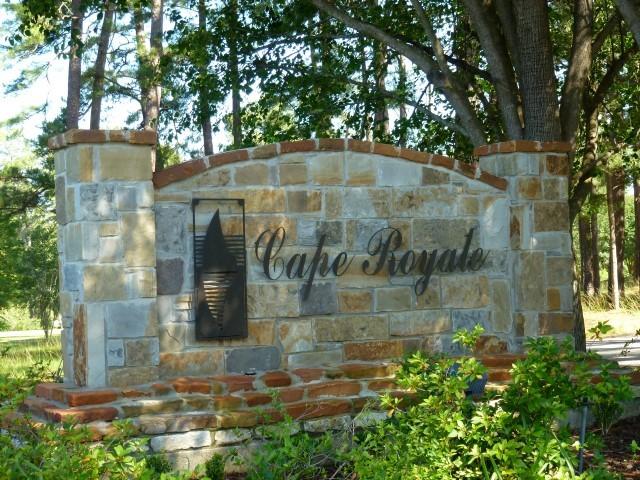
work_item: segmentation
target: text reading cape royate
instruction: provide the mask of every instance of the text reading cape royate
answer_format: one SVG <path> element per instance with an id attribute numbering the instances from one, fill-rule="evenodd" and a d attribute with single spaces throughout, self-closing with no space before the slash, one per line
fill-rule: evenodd
<path id="1" fill-rule="evenodd" d="M 363 261 L 360 267 L 365 274 L 377 275 L 386 265 L 390 276 L 400 275 L 418 275 L 414 288 L 417 295 L 421 295 L 426 289 L 433 272 L 476 271 L 483 266 L 488 256 L 481 247 L 469 252 L 475 228 L 470 228 L 465 235 L 465 245 L 459 253 L 456 249 L 433 250 L 429 253 L 426 249 L 419 253 L 409 250 L 401 254 L 396 252 L 402 244 L 402 234 L 397 228 L 383 228 L 374 233 L 368 241 L 367 252 L 372 258 Z M 274 231 L 268 230 L 262 232 L 255 243 L 255 255 L 262 264 L 265 276 L 272 280 L 277 280 L 284 274 L 290 279 L 306 279 L 302 292 L 303 299 L 307 298 L 316 275 L 326 277 L 330 272 L 337 276 L 343 275 L 352 265 L 354 258 L 342 251 L 331 260 L 327 252 L 323 251 L 326 235 L 321 236 L 313 256 L 309 259 L 306 253 L 296 253 L 287 259 L 278 256 L 285 242 L 286 234 L 284 228 L 280 227 Z"/>

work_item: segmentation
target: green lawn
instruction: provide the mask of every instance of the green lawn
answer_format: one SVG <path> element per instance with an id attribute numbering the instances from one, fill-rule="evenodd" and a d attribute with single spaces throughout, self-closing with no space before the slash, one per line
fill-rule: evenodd
<path id="1" fill-rule="evenodd" d="M 29 368 L 33 366 L 36 362 L 42 362 L 51 372 L 55 372 L 61 368 L 61 347 L 60 336 L 52 336 L 48 339 L 42 338 L 21 340 L 17 340 L 13 338 L 5 339 L 0 339 L 0 375 L 16 375 L 25 374 Z"/>

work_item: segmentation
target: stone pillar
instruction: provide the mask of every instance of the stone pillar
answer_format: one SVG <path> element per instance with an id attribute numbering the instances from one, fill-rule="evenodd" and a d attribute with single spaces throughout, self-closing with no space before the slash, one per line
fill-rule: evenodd
<path id="1" fill-rule="evenodd" d="M 569 219 L 568 186 L 569 163 L 567 154 L 570 150 L 570 144 L 557 142 L 509 141 L 477 148 L 474 153 L 480 158 L 480 169 L 507 179 L 510 202 L 510 241 L 512 252 L 511 266 L 514 280 L 511 286 L 514 316 L 514 333 L 521 340 L 526 337 L 542 335 L 555 335 L 562 336 L 573 333 L 574 321 L 572 311 L 572 255 Z"/>
<path id="2" fill-rule="evenodd" d="M 63 322 L 63 357 L 65 382 L 79 386 L 98 387 L 150 382 L 158 377 L 159 350 L 156 303 L 156 264 L 154 194 L 152 176 L 156 138 L 155 132 L 102 131 L 98 130 L 72 130 L 50 139 L 49 146 L 55 153 L 56 181 L 56 207 L 58 223 L 58 248 L 60 271 L 60 303 Z"/>

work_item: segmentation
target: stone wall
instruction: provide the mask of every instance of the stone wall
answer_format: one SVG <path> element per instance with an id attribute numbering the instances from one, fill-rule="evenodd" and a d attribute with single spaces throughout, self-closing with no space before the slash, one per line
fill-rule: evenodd
<path id="1" fill-rule="evenodd" d="M 568 223 L 566 143 L 507 142 L 477 149 L 479 165 L 386 145 L 342 139 L 324 139 L 282 143 L 223 153 L 186 162 L 152 175 L 154 135 L 147 132 L 71 131 L 50 141 L 56 152 L 56 193 L 60 226 L 61 304 L 64 319 L 65 381 L 82 386 L 126 386 L 185 376 L 204 376 L 396 359 L 415 349 L 458 353 L 452 339 L 454 330 L 480 324 L 486 329 L 477 349 L 485 353 L 520 352 L 524 337 L 538 334 L 565 335 L 572 331 L 571 300 L 571 257 Z M 247 258 L 248 338 L 199 341 L 195 338 L 194 307 L 193 232 L 204 233 L 215 209 L 192 215 L 192 199 L 244 199 Z M 264 257 L 264 242 L 253 248 L 262 231 L 281 228 L 287 232 L 278 256 L 285 261 L 303 252 L 311 259 L 323 234 L 329 263 L 343 251 L 351 265 L 340 275 L 317 275 L 307 299 L 300 293 L 308 278 L 268 279 L 258 257 Z M 383 228 L 398 230 L 403 240 L 394 253 L 400 271 L 426 251 L 425 261 L 437 260 L 445 271 L 435 268 L 424 293 L 415 288 L 425 273 L 389 275 L 389 264 L 372 276 L 363 270 L 366 261 L 374 265 L 378 257 L 368 250 L 370 237 Z M 242 215 L 223 209 L 221 219 L 225 234 L 239 234 L 243 229 Z M 456 249 L 455 262 L 447 262 L 446 250 Z"/>
<path id="2" fill-rule="evenodd" d="M 520 350 L 525 335 L 570 333 L 571 294 L 566 172 L 543 170 L 548 155 L 523 153 L 505 157 L 505 166 L 515 161 L 513 169 L 495 168 L 501 161 L 501 154 L 483 157 L 481 169 L 444 157 L 383 145 L 337 139 L 321 139 L 273 145 L 215 155 L 177 166 L 155 174 L 157 227 L 160 375 L 166 377 L 244 372 L 253 369 L 295 368 L 352 361 L 369 361 L 396 358 L 413 349 L 424 349 L 457 353 L 451 341 L 454 330 L 480 324 L 486 329 L 479 350 L 492 353 Z M 247 340 L 197 341 L 194 334 L 192 232 L 204 230 L 212 214 L 191 221 L 192 198 L 244 198 L 246 203 L 249 333 Z M 360 265 L 370 257 L 366 245 L 373 233 L 384 227 L 398 228 L 404 238 L 397 257 L 408 251 L 463 249 L 468 229 L 475 228 L 471 249 L 482 248 L 488 259 L 478 271 L 435 272 L 422 296 L 415 293 L 416 276 L 389 276 L 387 268 L 375 275 L 366 275 Z M 276 281 L 267 278 L 252 246 L 263 230 L 286 229 L 286 238 L 280 256 L 285 260 L 302 251 L 312 257 L 320 235 L 324 233 L 330 260 L 343 250 L 354 260 L 344 276 L 317 278 L 307 301 L 300 293 L 305 280 L 282 277 Z M 221 226 L 229 233 L 237 233 L 240 222 L 228 215 Z M 566 165 L 566 155 L 558 155 L 553 162 Z"/>
<path id="3" fill-rule="evenodd" d="M 148 382 L 158 377 L 159 345 L 156 306 L 156 274 L 154 192 L 152 181 L 153 153 L 156 137 L 152 132 L 91 131 L 75 130 L 51 139 L 49 145 L 55 150 L 56 186 L 56 210 L 58 222 L 58 251 L 60 263 L 60 304 L 63 323 L 63 357 L 65 382 L 90 387 Z"/>

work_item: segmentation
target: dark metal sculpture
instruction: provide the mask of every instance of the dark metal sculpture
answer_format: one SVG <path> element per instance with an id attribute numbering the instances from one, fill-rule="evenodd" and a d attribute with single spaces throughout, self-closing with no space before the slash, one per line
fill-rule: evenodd
<path id="1" fill-rule="evenodd" d="M 216 210 L 204 236 L 194 235 L 196 295 L 196 338 L 200 340 L 211 339 L 245 338 L 247 334 L 246 280 L 246 259 L 244 235 L 234 235 L 224 236 L 220 219 L 220 211 Z M 194 200 L 194 226 L 195 224 L 195 208 L 198 202 Z"/>

